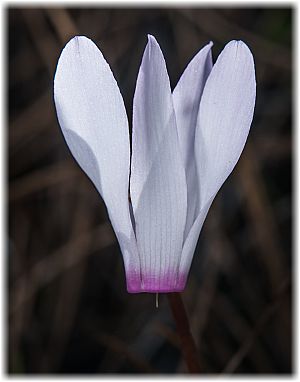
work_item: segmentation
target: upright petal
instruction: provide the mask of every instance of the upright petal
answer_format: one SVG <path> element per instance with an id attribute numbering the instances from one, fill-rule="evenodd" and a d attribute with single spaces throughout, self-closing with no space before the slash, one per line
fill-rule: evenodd
<path id="1" fill-rule="evenodd" d="M 201 206 L 205 205 L 209 199 L 214 198 L 219 189 L 234 168 L 240 156 L 245 144 L 251 124 L 254 110 L 256 91 L 255 71 L 253 57 L 247 45 L 241 41 L 230 41 L 223 50 L 214 66 L 205 86 L 200 106 L 195 143 L 195 148 L 199 178 Z"/>
<path id="2" fill-rule="evenodd" d="M 198 179 L 195 158 L 194 144 L 196 124 L 200 105 L 200 101 L 206 81 L 212 69 L 212 57 L 211 52 L 212 42 L 210 42 L 195 55 L 186 68 L 173 92 L 173 99 L 177 125 L 180 148 L 183 157 L 187 182 L 187 218 L 184 239 L 185 239 L 191 228 L 199 211 L 199 198 Z"/>
<path id="3" fill-rule="evenodd" d="M 128 122 L 122 97 L 109 66 L 98 48 L 92 41 L 85 37 L 79 36 L 72 39 L 64 48 L 58 62 L 54 83 L 54 98 L 59 122 L 66 141 L 75 159 L 92 181 L 106 203 L 110 219 L 120 244 L 123 255 L 126 272 L 130 271 L 132 279 L 127 281 L 129 289 L 136 288 L 136 284 L 140 285 L 140 267 L 136 243 L 129 212 L 128 194 L 130 159 L 130 148 L 128 126 Z"/>
<path id="4" fill-rule="evenodd" d="M 181 267 L 182 271 L 189 268 L 198 237 L 208 210 L 216 194 L 237 163 L 245 144 L 249 131 L 253 116 L 255 101 L 256 87 L 254 61 L 249 48 L 241 41 L 230 41 L 222 51 L 207 80 L 201 100 L 197 124 L 195 140 L 195 148 L 200 194 L 200 213 L 184 246 Z"/>
<path id="5" fill-rule="evenodd" d="M 143 57 L 142 62 L 138 76 L 133 106 L 133 127 L 132 156 L 130 189 L 136 226 L 136 236 L 141 259 L 142 279 L 142 291 L 153 292 L 173 291 L 182 289 L 181 277 L 178 272 L 183 242 L 183 236 L 186 218 L 186 184 L 184 168 L 178 140 L 175 116 L 168 74 L 163 56 L 159 46 L 154 37 L 150 36 Z"/>

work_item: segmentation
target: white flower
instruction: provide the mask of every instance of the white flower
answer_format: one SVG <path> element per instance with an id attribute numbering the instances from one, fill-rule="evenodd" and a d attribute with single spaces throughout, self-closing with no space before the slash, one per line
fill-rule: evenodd
<path id="1" fill-rule="evenodd" d="M 138 75 L 133 104 L 132 156 L 130 160 L 130 144 L 127 115 L 121 94 L 109 66 L 100 51 L 92 41 L 80 35 L 72 39 L 63 50 L 58 62 L 54 83 L 54 95 L 58 118 L 65 139 L 75 159 L 93 182 L 106 204 L 111 222 L 119 242 L 124 261 L 128 292 L 167 292 L 180 291 L 184 289 L 195 248 L 205 217 L 216 194 L 237 163 L 246 141 L 253 116 L 256 86 L 253 57 L 247 46 L 242 41 L 232 41 L 228 43 L 213 66 L 211 55 L 212 42 L 205 46 L 190 62 L 172 93 L 163 55 L 158 44 L 153 36 L 149 36 Z M 129 189 L 132 205 L 127 197 Z"/>

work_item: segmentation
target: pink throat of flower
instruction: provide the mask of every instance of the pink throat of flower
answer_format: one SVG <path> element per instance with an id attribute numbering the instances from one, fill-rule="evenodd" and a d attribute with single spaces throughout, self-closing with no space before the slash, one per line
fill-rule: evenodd
<path id="1" fill-rule="evenodd" d="M 142 281 L 138 274 L 131 273 L 126 277 L 127 281 L 127 291 L 130 293 L 165 293 L 180 292 L 184 290 L 186 282 L 186 275 L 178 275 L 178 277 L 174 277 L 174 275 L 164 275 L 163 277 L 147 276 L 142 277 Z"/>

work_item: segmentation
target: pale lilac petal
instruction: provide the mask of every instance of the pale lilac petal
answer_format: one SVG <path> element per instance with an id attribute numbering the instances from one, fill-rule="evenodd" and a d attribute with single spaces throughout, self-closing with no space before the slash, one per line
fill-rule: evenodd
<path id="1" fill-rule="evenodd" d="M 195 143 L 195 148 L 200 194 L 200 214 L 191 231 L 191 237 L 186 240 L 182 255 L 181 272 L 187 271 L 197 242 L 196 232 L 200 232 L 204 220 L 211 204 L 216 194 L 237 163 L 245 144 L 249 131 L 253 116 L 255 101 L 256 87 L 254 61 L 249 48 L 242 41 L 231 41 L 222 51 L 207 80 L 201 100 L 196 130 Z"/>
<path id="2" fill-rule="evenodd" d="M 245 144 L 249 131 L 253 116 L 255 101 L 256 87 L 254 63 L 252 55 L 247 45 L 240 41 L 232 41 L 224 48 L 212 70 L 205 86 L 200 106 L 195 141 L 195 148 L 200 190 L 200 201 L 201 207 L 216 194 L 237 163 Z"/>
<path id="3" fill-rule="evenodd" d="M 150 36 L 145 50 L 137 81 L 133 109 L 133 133 L 130 190 L 136 226 L 136 234 L 141 261 L 142 285 L 143 291 L 154 292 L 173 291 L 182 289 L 180 278 L 178 271 L 183 242 L 183 236 L 186 218 L 186 184 L 184 168 L 178 140 L 175 117 L 169 80 L 165 63 L 162 53 L 154 37 Z"/>
<path id="4" fill-rule="evenodd" d="M 173 92 L 173 100 L 176 117 L 177 127 L 180 147 L 184 162 L 187 182 L 187 218 L 184 237 L 185 239 L 191 228 L 199 211 L 199 198 L 198 179 L 196 167 L 194 147 L 196 122 L 200 105 L 200 101 L 206 81 L 212 68 L 212 60 L 211 49 L 213 44 L 210 42 L 195 55 L 186 68 Z"/>
<path id="5" fill-rule="evenodd" d="M 54 95 L 58 118 L 65 139 L 74 157 L 80 166 L 90 178 L 105 201 L 111 221 L 122 250 L 126 272 L 131 272 L 131 288 L 136 288 L 135 284 L 139 285 L 139 260 L 136 243 L 129 212 L 128 194 L 130 159 L 130 147 L 127 117 L 122 97 L 109 66 L 98 48 L 92 41 L 85 37 L 80 36 L 72 39 L 65 47 L 59 59 L 54 82 Z"/>

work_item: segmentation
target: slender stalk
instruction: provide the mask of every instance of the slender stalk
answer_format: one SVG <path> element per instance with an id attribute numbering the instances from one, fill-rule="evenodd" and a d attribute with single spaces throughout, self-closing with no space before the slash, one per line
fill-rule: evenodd
<path id="1" fill-rule="evenodd" d="M 191 333 L 188 318 L 186 312 L 180 293 L 168 293 L 168 297 L 170 305 L 176 324 L 182 347 L 182 353 L 187 365 L 188 369 L 190 373 L 200 373 L 200 366 L 197 354 L 197 350 L 196 345 Z"/>

